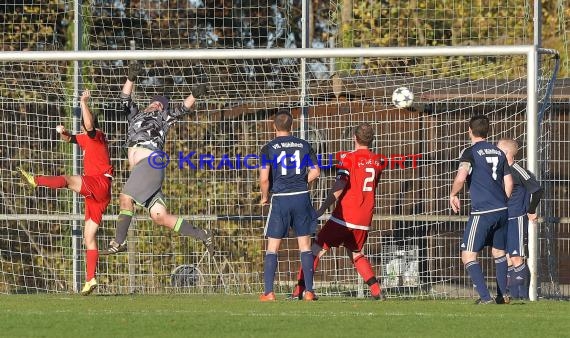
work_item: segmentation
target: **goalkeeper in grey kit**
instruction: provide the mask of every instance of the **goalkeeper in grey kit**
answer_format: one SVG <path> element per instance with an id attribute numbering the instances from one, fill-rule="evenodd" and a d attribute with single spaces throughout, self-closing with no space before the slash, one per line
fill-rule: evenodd
<path id="1" fill-rule="evenodd" d="M 138 62 L 130 62 L 128 78 L 123 87 L 121 95 L 122 104 L 128 120 L 127 144 L 130 175 L 119 197 L 120 211 L 118 218 L 115 238 L 110 244 L 108 248 L 100 252 L 101 256 L 126 251 L 126 237 L 132 219 L 135 203 L 148 209 L 151 218 L 155 223 L 172 229 L 181 235 L 194 237 L 202 241 L 212 255 L 212 235 L 210 231 L 197 228 L 181 217 L 170 214 L 166 207 L 165 198 L 162 192 L 162 186 L 165 176 L 165 168 L 155 164 L 157 154 L 162 154 L 167 134 L 171 126 L 184 116 L 190 113 L 197 98 L 204 94 L 207 90 L 207 84 L 200 84 L 194 87 L 191 94 L 184 99 L 183 103 L 170 109 L 168 97 L 162 96 L 154 96 L 148 106 L 141 111 L 132 100 L 131 95 L 136 80 L 142 68 Z"/>

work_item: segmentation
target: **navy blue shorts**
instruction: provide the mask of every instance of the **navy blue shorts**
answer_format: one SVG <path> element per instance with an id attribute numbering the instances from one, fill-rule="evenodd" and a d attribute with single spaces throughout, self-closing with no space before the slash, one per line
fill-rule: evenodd
<path id="1" fill-rule="evenodd" d="M 317 222 L 316 213 L 311 203 L 310 197 L 308 192 L 300 192 L 298 193 L 274 194 L 271 198 L 270 208 L 268 217 L 263 234 L 267 237 L 279 239 L 287 237 L 289 228 L 293 228 L 297 237 L 311 235 L 315 233 Z"/>
<path id="2" fill-rule="evenodd" d="M 480 214 L 471 214 L 464 232 L 460 248 L 465 251 L 475 252 L 479 252 L 486 246 L 491 246 L 494 248 L 501 250 L 505 250 L 506 246 L 506 241 L 508 218 L 508 213 L 506 209 L 502 210 Z"/>
<path id="3" fill-rule="evenodd" d="M 528 224 L 529 222 L 528 217 L 526 214 L 518 217 L 508 219 L 507 236 L 507 252 L 511 257 L 516 256 L 525 257 L 525 241 L 528 235 Z"/>

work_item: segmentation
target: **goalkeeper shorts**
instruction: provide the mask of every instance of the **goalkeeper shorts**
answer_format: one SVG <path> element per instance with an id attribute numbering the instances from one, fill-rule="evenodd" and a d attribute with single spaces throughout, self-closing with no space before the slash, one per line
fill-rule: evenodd
<path id="1" fill-rule="evenodd" d="M 162 187 L 165 176 L 165 168 L 153 168 L 149 163 L 148 159 L 143 159 L 134 166 L 124 187 L 122 193 L 130 197 L 139 205 L 149 209 L 156 203 L 164 204 L 165 197 L 162 193 Z"/>

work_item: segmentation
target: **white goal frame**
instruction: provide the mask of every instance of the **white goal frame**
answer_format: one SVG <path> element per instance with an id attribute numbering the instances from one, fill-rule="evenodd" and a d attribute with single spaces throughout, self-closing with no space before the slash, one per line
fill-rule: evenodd
<path id="1" fill-rule="evenodd" d="M 0 52 L 0 62 L 49 61 L 81 61 L 104 60 L 159 60 L 163 59 L 174 60 L 241 59 L 268 59 L 291 58 L 311 59 L 353 57 L 424 57 L 447 56 L 495 56 L 516 55 L 527 56 L 527 117 L 526 121 L 527 139 L 527 167 L 532 173 L 538 174 L 538 92 L 537 88 L 538 72 L 538 56 L 539 48 L 532 45 L 519 45 L 517 46 L 464 46 L 442 47 L 398 47 L 364 48 L 340 48 L 318 49 L 309 48 L 297 49 L 257 49 L 241 50 L 201 49 L 179 50 L 133 50 L 111 51 L 16 51 Z M 528 265 L 531 272 L 530 289 L 530 301 L 537 301 L 537 268 L 538 240 L 536 223 L 531 222 L 529 226 L 528 239 L 529 252 Z M 7 215 L 0 215 L 0 220 L 8 220 Z M 305 93 L 301 93 L 301 102 L 304 102 Z M 556 53 L 555 51 L 539 49 L 548 53 Z M 417 216 L 413 219 L 422 219 Z M 45 219 L 45 214 L 40 216 Z M 25 218 L 30 219 L 28 214 Z"/>

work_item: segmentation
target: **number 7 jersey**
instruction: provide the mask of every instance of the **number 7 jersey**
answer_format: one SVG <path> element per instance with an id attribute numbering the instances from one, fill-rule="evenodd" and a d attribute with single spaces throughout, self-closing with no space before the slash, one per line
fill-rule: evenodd
<path id="1" fill-rule="evenodd" d="M 346 185 L 331 216 L 331 220 L 341 225 L 354 229 L 365 230 L 369 230 L 374 211 L 376 189 L 380 175 L 385 165 L 379 158 L 381 157 L 367 149 L 359 149 L 351 152 L 341 152 L 337 154 L 337 180 L 346 180 Z"/>
<path id="2" fill-rule="evenodd" d="M 471 214 L 479 214 L 507 209 L 507 199 L 504 187 L 504 176 L 510 175 L 510 169 L 505 154 L 498 148 L 489 142 L 483 141 L 479 141 L 464 150 L 460 156 L 460 162 L 467 162 L 471 164 L 469 175 L 467 180 L 471 201 Z"/>

